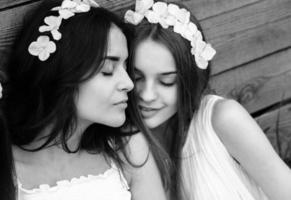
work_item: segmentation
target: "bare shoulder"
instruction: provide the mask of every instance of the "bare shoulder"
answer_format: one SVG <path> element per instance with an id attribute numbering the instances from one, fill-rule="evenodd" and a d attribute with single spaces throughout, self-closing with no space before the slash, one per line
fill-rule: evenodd
<path id="1" fill-rule="evenodd" d="M 216 102 L 213 108 L 212 119 L 212 125 L 215 132 L 231 155 L 235 157 L 238 161 L 243 156 L 252 154 L 250 151 L 250 146 L 254 147 L 254 151 L 258 146 L 268 146 L 268 148 L 271 148 L 265 135 L 259 126 L 256 122 L 244 107 L 234 100 L 223 99 Z"/>
<path id="2" fill-rule="evenodd" d="M 241 133 L 241 131 L 239 131 L 239 127 L 243 127 L 248 128 L 253 127 L 257 127 L 255 120 L 251 117 L 247 110 L 240 104 L 237 101 L 229 99 L 223 99 L 216 102 L 213 108 L 212 117 L 211 121 L 214 129 L 217 134 L 222 137 L 231 137 Z"/>
<path id="3" fill-rule="evenodd" d="M 146 162 L 150 152 L 148 143 L 145 137 L 142 133 L 138 133 L 134 135 L 133 135 L 129 138 L 128 143 L 126 147 L 126 152 L 128 157 L 133 164 L 137 165 L 141 165 Z"/>
<path id="4" fill-rule="evenodd" d="M 230 121 L 228 120 L 239 120 L 247 114 L 248 116 L 248 113 L 243 106 L 236 101 L 231 99 L 221 99 L 216 102 L 213 108 L 212 117 L 212 122 L 214 126 L 218 127 L 222 125 L 226 125 L 223 123 L 228 122 Z"/>

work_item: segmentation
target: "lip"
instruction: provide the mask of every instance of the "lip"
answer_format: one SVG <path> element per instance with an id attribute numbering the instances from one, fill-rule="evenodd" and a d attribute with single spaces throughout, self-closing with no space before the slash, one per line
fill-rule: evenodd
<path id="1" fill-rule="evenodd" d="M 142 117 L 147 118 L 153 117 L 155 115 L 163 108 L 156 108 L 145 106 L 139 105 L 139 108 L 141 112 L 142 116 Z"/>
<path id="2" fill-rule="evenodd" d="M 113 105 L 124 104 L 122 103 L 127 103 L 128 99 L 126 98 L 124 99 L 123 99 L 113 104 Z"/>
<path id="3" fill-rule="evenodd" d="M 128 104 L 127 103 L 128 99 L 123 99 L 125 100 L 122 100 L 118 102 L 113 104 L 115 106 L 117 106 L 123 108 L 127 108 Z"/>

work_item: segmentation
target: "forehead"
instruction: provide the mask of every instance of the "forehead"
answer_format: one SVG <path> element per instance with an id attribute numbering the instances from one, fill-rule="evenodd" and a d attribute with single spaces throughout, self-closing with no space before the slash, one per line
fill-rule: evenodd
<path id="1" fill-rule="evenodd" d="M 135 54 L 134 63 L 135 67 L 140 71 L 145 72 L 143 73 L 157 74 L 176 71 L 176 67 L 174 59 L 171 53 L 168 48 L 164 45 L 162 44 L 148 39 L 142 42 L 137 46 Z"/>
<path id="2" fill-rule="evenodd" d="M 107 55 L 113 56 L 117 56 L 123 58 L 128 56 L 127 41 L 125 36 L 121 30 L 116 25 L 112 24 L 109 33 L 108 40 Z"/>

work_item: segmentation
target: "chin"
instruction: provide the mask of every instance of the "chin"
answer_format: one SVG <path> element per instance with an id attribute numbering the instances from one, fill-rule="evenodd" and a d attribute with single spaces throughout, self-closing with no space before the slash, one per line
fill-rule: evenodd
<path id="1" fill-rule="evenodd" d="M 126 118 L 125 115 L 123 116 L 119 116 L 121 117 L 115 116 L 114 115 L 114 118 L 111 118 L 113 119 L 109 121 L 107 125 L 113 127 L 118 127 L 122 126 L 125 122 Z"/>
<path id="2" fill-rule="evenodd" d="M 163 120 L 149 119 L 144 119 L 144 121 L 146 125 L 149 129 L 153 129 L 157 127 L 167 120 L 168 119 Z"/>

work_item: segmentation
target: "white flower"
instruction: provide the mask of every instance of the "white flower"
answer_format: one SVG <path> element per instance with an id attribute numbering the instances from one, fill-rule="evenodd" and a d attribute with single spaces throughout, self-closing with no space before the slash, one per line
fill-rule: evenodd
<path id="1" fill-rule="evenodd" d="M 132 10 L 128 10 L 125 14 L 124 18 L 125 18 L 126 21 L 132 24 L 136 25 L 140 23 L 144 17 L 145 16 L 141 14 L 133 11 Z"/>
<path id="2" fill-rule="evenodd" d="M 101 6 L 95 1 L 93 0 L 83 0 L 84 4 L 85 2 L 86 4 L 92 6 L 90 7 L 95 7 L 96 8 Z"/>
<path id="3" fill-rule="evenodd" d="M 51 10 L 55 10 L 54 11 L 58 10 L 59 12 L 60 17 L 64 19 L 67 19 L 75 15 L 75 13 L 79 13 L 88 12 L 90 9 L 90 5 L 85 2 L 78 0 L 65 0 L 61 3 L 63 4 L 59 7 L 56 7 Z"/>
<path id="4" fill-rule="evenodd" d="M 201 54 L 204 49 L 206 45 L 206 42 L 205 42 L 201 40 L 196 40 L 195 45 L 195 55 L 201 55 Z"/>
<path id="5" fill-rule="evenodd" d="M 204 59 L 208 61 L 212 59 L 216 53 L 215 49 L 213 48 L 212 47 L 210 44 L 206 44 L 205 48 L 202 50 L 204 51 L 202 51 L 200 56 Z"/>
<path id="6" fill-rule="evenodd" d="M 153 0 L 136 0 L 135 9 L 135 11 L 141 14 L 143 14 L 153 6 L 154 2 Z"/>
<path id="7" fill-rule="evenodd" d="M 50 53 L 52 53 L 56 51 L 56 46 L 54 42 L 50 41 L 48 36 L 40 36 L 36 39 L 38 40 L 33 42 L 29 45 L 28 49 L 29 53 L 34 56 L 38 56 L 39 60 L 44 61 L 48 59 L 50 55 Z"/>
<path id="8" fill-rule="evenodd" d="M 158 2 L 154 4 L 152 8 L 152 10 L 160 16 L 165 18 L 168 14 L 168 7 L 166 3 L 164 2 Z"/>
<path id="9" fill-rule="evenodd" d="M 150 10 L 146 12 L 145 15 L 145 16 L 150 23 L 154 23 L 154 24 L 159 22 L 159 18 L 158 14 L 154 12 L 151 10 Z"/>
<path id="10" fill-rule="evenodd" d="M 178 6 L 174 4 L 169 4 L 168 7 L 168 11 L 171 15 L 176 16 L 179 11 L 180 10 Z"/>
<path id="11" fill-rule="evenodd" d="M 45 17 L 44 22 L 48 25 L 43 25 L 39 27 L 39 31 L 42 32 L 50 31 L 52 35 L 55 40 L 60 40 L 61 38 L 61 34 L 58 30 L 60 26 L 62 19 L 62 18 L 54 16 L 47 16 L 49 17 Z"/>
<path id="12" fill-rule="evenodd" d="M 3 89 L 1 83 L 0 84 L 0 100 L 2 97 L 2 93 Z"/>
<path id="13" fill-rule="evenodd" d="M 177 20 L 173 28 L 173 31 L 181 35 L 182 35 L 185 30 L 187 27 L 186 28 L 185 24 L 183 24 L 178 21 Z"/>
<path id="14" fill-rule="evenodd" d="M 191 21 L 188 25 L 188 28 L 190 32 L 194 35 L 195 35 L 198 30 L 196 25 L 192 22 Z"/>
<path id="15" fill-rule="evenodd" d="M 168 25 L 170 26 L 174 26 L 176 22 L 176 18 L 174 16 L 170 15 L 168 15 L 165 20 Z"/>
<path id="16" fill-rule="evenodd" d="M 197 65 L 200 69 L 206 69 L 208 65 L 208 61 L 207 61 L 201 57 L 199 56 L 195 56 L 195 61 Z"/>

